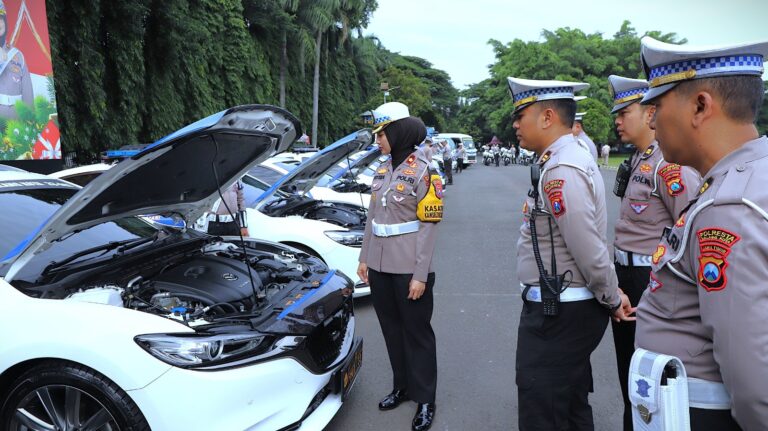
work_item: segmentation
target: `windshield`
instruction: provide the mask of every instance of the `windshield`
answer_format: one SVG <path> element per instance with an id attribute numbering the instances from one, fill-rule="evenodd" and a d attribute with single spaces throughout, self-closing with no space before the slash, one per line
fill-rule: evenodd
<path id="1" fill-rule="evenodd" d="M 317 187 L 328 187 L 338 183 L 340 178 L 349 170 L 349 166 L 350 164 L 354 166 L 356 162 L 362 158 L 368 152 L 364 151 L 361 151 L 351 155 L 332 167 L 322 175 L 316 184 Z"/>
<path id="2" fill-rule="evenodd" d="M 5 274 L 11 263 L 42 226 L 65 202 L 78 191 L 74 189 L 24 189 L 0 193 L 0 207 L 5 208 L 0 215 L 0 223 L 4 226 L 12 226 L 13 228 L 0 230 L 0 253 L 3 257 L 3 261 L 0 265 L 0 275 Z M 34 257 L 15 278 L 19 280 L 27 279 L 31 282 L 35 280 L 45 266 L 54 261 L 60 261 L 82 250 L 106 244 L 112 241 L 121 241 L 149 237 L 157 232 L 157 228 L 139 218 L 127 217 L 114 221 L 106 222 L 68 235 L 53 243 L 50 247 Z"/>
<path id="3" fill-rule="evenodd" d="M 462 142 L 465 149 L 475 149 L 475 145 L 472 139 L 473 138 L 462 138 Z"/>

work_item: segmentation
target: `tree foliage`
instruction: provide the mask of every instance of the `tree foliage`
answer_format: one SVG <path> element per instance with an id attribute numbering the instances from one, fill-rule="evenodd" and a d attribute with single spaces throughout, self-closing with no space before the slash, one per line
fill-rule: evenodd
<path id="1" fill-rule="evenodd" d="M 489 44 L 495 52 L 496 61 L 490 68 L 490 78 L 465 90 L 461 95 L 474 102 L 464 105 L 457 116 L 457 128 L 473 133 L 482 141 L 489 141 L 494 134 L 506 142 L 514 142 L 514 132 L 511 119 L 512 102 L 508 92 L 506 78 L 510 76 L 532 79 L 550 79 L 585 82 L 590 84 L 590 88 L 580 93 L 589 98 L 579 103 L 578 111 L 587 113 L 584 120 L 585 131 L 597 142 L 603 143 L 616 140 L 610 110 L 612 103 L 607 77 L 612 74 L 635 78 L 643 78 L 639 59 L 640 37 L 629 21 L 625 21 L 612 38 L 607 39 L 600 33 L 586 34 L 579 29 L 563 28 L 542 31 L 542 41 L 526 42 L 518 39 L 505 44 L 496 40 L 490 40 Z M 675 33 L 663 33 L 655 31 L 647 33 L 658 39 L 672 43 L 685 43 L 686 39 L 679 39 Z"/>
<path id="2" fill-rule="evenodd" d="M 427 60 L 390 53 L 377 38 L 361 35 L 378 3 L 374 0 L 75 0 L 64 2 L 46 0 L 59 116 L 64 151 L 76 151 L 87 159 L 101 151 L 127 144 L 150 142 L 210 114 L 235 105 L 253 103 L 280 104 L 283 86 L 285 107 L 300 119 L 308 134 L 312 124 L 314 55 L 319 48 L 317 143 L 322 146 L 357 128 L 360 114 L 379 105 L 382 95 L 379 89 L 381 81 L 403 82 L 403 87 L 413 89 L 406 98 L 415 113 L 443 125 L 455 111 L 456 92 L 446 72 L 435 70 Z M 286 69 L 281 80 L 281 61 Z"/>

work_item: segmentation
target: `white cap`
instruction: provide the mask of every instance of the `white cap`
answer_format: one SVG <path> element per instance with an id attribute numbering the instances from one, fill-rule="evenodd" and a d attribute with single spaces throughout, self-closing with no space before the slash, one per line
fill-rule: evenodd
<path id="1" fill-rule="evenodd" d="M 768 55 L 768 41 L 730 45 L 700 47 L 670 44 L 646 36 L 641 39 L 641 60 L 645 73 L 649 80 L 650 89 L 641 102 L 646 103 L 670 90 L 679 83 L 683 81 L 724 76 L 745 75 L 761 76 L 763 72 L 763 63 Z"/>
<path id="2" fill-rule="evenodd" d="M 614 75 L 610 75 L 608 79 L 612 96 L 614 105 L 612 109 L 611 113 L 615 113 L 627 106 L 633 103 L 640 101 L 649 90 L 647 81 L 640 79 L 632 79 Z"/>
<path id="3" fill-rule="evenodd" d="M 581 122 L 586 114 L 586 112 L 578 112 L 576 113 L 575 114 L 574 121 L 578 121 Z"/>
<path id="4" fill-rule="evenodd" d="M 373 131 L 374 134 L 379 132 L 386 126 L 395 121 L 409 117 L 410 115 L 408 107 L 402 103 L 398 102 L 389 102 L 379 106 L 373 113 L 374 118 Z"/>
<path id="5" fill-rule="evenodd" d="M 508 85 L 513 101 L 514 113 L 535 102 L 547 100 L 564 99 L 574 99 L 574 93 L 581 90 L 588 88 L 590 84 L 573 82 L 549 80 L 532 80 L 508 77 Z"/>
<path id="6" fill-rule="evenodd" d="M 573 99 L 577 102 L 589 98 L 586 96 L 574 96 Z"/>

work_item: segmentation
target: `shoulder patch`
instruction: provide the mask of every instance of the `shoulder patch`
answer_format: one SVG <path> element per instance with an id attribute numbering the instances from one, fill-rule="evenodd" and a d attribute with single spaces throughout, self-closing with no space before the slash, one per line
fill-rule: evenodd
<path id="1" fill-rule="evenodd" d="M 566 209 L 561 191 L 553 191 L 547 195 L 552 208 L 553 214 L 556 218 L 562 215 L 566 212 Z"/>
<path id="2" fill-rule="evenodd" d="M 728 266 L 727 257 L 730 253 L 732 246 L 740 240 L 740 236 L 719 227 L 708 227 L 698 231 L 697 236 L 699 243 L 699 263 L 698 280 L 700 285 L 708 292 L 724 290 L 727 285 L 726 269 Z"/>
<path id="3" fill-rule="evenodd" d="M 385 174 L 387 171 L 387 169 L 385 168 L 381 168 L 377 170 L 377 173 L 381 174 Z"/>
<path id="4" fill-rule="evenodd" d="M 663 286 L 663 284 L 656 277 L 654 272 L 650 272 L 649 282 L 647 288 L 652 292 L 654 292 Z"/>
<path id="5" fill-rule="evenodd" d="M 540 165 L 544 165 L 551 157 L 551 151 L 548 151 L 540 158 L 539 163 Z"/>
<path id="6" fill-rule="evenodd" d="M 649 146 L 644 152 L 641 158 L 643 159 L 647 159 L 648 158 L 653 154 L 655 150 L 655 146 Z"/>
<path id="7" fill-rule="evenodd" d="M 667 185 L 667 191 L 670 196 L 675 196 L 679 195 L 685 191 L 685 186 L 682 180 L 681 171 L 681 165 L 671 163 L 659 169 L 657 173 L 660 175 Z"/>
<path id="8" fill-rule="evenodd" d="M 548 194 L 552 191 L 555 190 L 560 189 L 564 186 L 565 180 L 559 179 L 549 180 L 543 187 L 544 192 Z"/>
<path id="9" fill-rule="evenodd" d="M 710 177 L 702 184 L 698 192 L 698 196 L 699 196 L 706 192 L 710 186 L 714 178 Z"/>

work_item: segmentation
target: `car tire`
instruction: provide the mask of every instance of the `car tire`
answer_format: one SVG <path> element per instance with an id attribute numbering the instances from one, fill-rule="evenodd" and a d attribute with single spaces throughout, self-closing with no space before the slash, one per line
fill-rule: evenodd
<path id="1" fill-rule="evenodd" d="M 6 397 L 0 403 L 0 429 L 7 431 L 48 429 L 42 426 L 29 426 L 37 419 L 61 429 L 96 430 L 107 424 L 114 430 L 127 431 L 150 431 L 149 425 L 136 404 L 120 387 L 103 375 L 85 366 L 67 361 L 46 361 L 24 372 L 11 385 Z M 52 405 L 56 413 L 49 414 Z M 23 409 L 24 413 L 18 413 Z"/>

